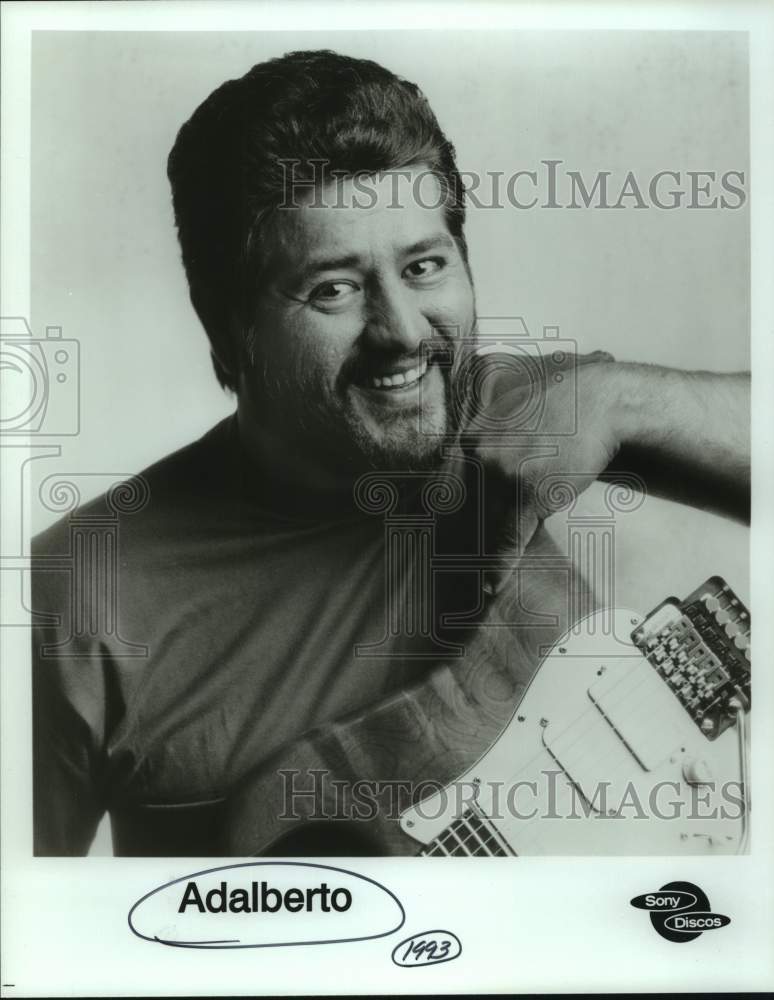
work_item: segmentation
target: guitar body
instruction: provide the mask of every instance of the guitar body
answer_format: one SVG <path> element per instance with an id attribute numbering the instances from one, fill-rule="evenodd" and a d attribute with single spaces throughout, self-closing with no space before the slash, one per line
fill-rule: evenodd
<path id="1" fill-rule="evenodd" d="M 403 830 L 425 847 L 440 838 L 432 854 L 450 853 L 460 839 L 480 854 L 489 853 L 475 833 L 482 826 L 470 823 L 443 835 L 467 811 L 486 818 L 490 844 L 501 843 L 516 855 L 664 855 L 734 853 L 741 849 L 745 826 L 739 734 L 735 725 L 710 741 L 675 697 L 671 688 L 633 644 L 619 639 L 642 621 L 639 615 L 626 610 L 599 611 L 578 624 L 555 645 L 539 669 L 512 719 L 492 747 L 456 781 L 403 813 L 399 822 Z M 603 626 L 612 619 L 612 632 Z"/>

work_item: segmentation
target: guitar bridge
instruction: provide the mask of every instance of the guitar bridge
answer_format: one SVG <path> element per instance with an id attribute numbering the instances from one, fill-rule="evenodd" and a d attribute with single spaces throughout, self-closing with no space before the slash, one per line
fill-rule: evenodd
<path id="1" fill-rule="evenodd" d="M 735 697 L 746 710 L 750 704 L 751 623 L 749 612 L 722 577 L 712 577 L 681 602 L 672 597 L 661 603 L 633 632 L 631 638 L 661 679 L 665 682 L 707 739 L 714 740 L 733 724 L 736 712 L 730 701 Z"/>

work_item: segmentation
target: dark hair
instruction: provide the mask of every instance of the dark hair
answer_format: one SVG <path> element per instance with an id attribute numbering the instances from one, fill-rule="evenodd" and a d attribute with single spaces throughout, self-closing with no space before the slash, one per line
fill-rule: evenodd
<path id="1" fill-rule="evenodd" d="M 216 376 L 223 387 L 235 390 L 239 362 L 230 327 L 230 317 L 249 306 L 251 275 L 253 287 L 267 217 L 292 194 L 287 188 L 299 179 L 326 162 L 327 177 L 372 174 L 422 163 L 438 176 L 444 192 L 447 223 L 464 256 L 464 189 L 455 162 L 455 153 L 419 88 L 371 61 L 323 50 L 294 52 L 256 65 L 240 79 L 224 82 L 198 108 L 180 130 L 167 162 L 176 222 L 192 302 L 210 340 Z"/>

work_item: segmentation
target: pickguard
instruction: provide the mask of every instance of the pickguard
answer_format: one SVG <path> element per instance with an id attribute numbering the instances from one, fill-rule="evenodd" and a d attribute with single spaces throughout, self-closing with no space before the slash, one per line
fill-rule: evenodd
<path id="1" fill-rule="evenodd" d="M 622 609 L 608 609 L 589 616 L 556 642 L 534 677 L 509 724 L 489 750 L 459 779 L 405 812 L 399 821 L 404 832 L 426 846 L 435 844 L 466 809 L 486 818 L 488 827 L 517 855 L 669 855 L 736 852 L 741 849 L 746 820 L 741 802 L 742 767 L 737 726 L 728 727 L 718 738 L 709 740 L 667 682 L 628 637 L 643 622 L 642 616 Z M 446 853 L 436 849 L 424 853 Z"/>

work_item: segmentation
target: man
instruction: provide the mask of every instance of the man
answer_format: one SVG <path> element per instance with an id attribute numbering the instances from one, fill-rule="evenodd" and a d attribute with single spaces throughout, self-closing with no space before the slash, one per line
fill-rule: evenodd
<path id="1" fill-rule="evenodd" d="M 455 633 L 439 624 L 448 608 L 475 623 L 481 594 L 508 593 L 520 554 L 541 544 L 540 523 L 553 509 L 541 485 L 559 473 L 582 489 L 600 474 L 628 468 L 644 478 L 649 490 L 744 517 L 749 497 L 748 378 L 670 371 L 594 357 L 552 368 L 521 368 L 497 358 L 482 376 L 475 351 L 476 309 L 464 235 L 464 193 L 450 145 L 419 89 L 373 63 L 324 52 L 299 52 L 256 66 L 245 77 L 220 86 L 182 127 L 168 162 L 176 220 L 193 305 L 209 337 L 216 377 L 237 399 L 236 415 L 141 474 L 149 500 L 142 509 L 119 520 L 114 602 L 89 556 L 91 541 L 74 543 L 71 518 L 37 538 L 34 580 L 35 848 L 37 854 L 80 854 L 87 851 L 100 817 L 110 811 L 117 854 L 198 854 L 218 851 L 229 793 L 247 775 L 312 728 L 331 723 L 410 685 L 452 655 Z M 392 509 L 412 516 L 421 506 L 423 481 L 468 488 L 467 498 L 439 535 L 483 527 L 483 559 L 435 591 L 414 593 L 419 555 L 385 563 L 385 524 L 371 501 L 380 479 L 395 488 Z M 529 436 L 491 435 L 491 426 L 517 428 L 526 393 L 540 393 L 543 438 L 577 407 L 577 434 L 555 436 L 552 448 L 534 448 Z M 400 616 L 421 610 L 432 599 L 431 627 L 410 627 Z M 80 524 L 113 509 L 108 495 L 78 512 Z"/>

